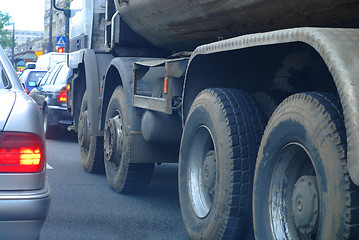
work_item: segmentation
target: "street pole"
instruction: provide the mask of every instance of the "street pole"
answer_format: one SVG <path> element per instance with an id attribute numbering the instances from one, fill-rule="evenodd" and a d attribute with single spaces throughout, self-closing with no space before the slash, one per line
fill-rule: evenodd
<path id="1" fill-rule="evenodd" d="M 68 53 L 69 51 L 69 19 L 71 15 L 70 4 L 70 0 L 66 0 L 66 4 L 64 9 L 60 8 L 56 6 L 56 0 L 51 0 L 53 1 L 53 5 L 56 10 L 64 12 L 65 18 L 65 52 Z"/>
<path id="2" fill-rule="evenodd" d="M 66 39 L 65 46 L 65 52 L 68 53 L 69 53 L 69 17 L 71 17 L 67 14 L 65 14 L 65 41 Z M 70 0 L 66 0 L 66 7 L 65 7 L 68 11 L 70 8 Z"/>
<path id="3" fill-rule="evenodd" d="M 14 53 L 15 43 L 15 23 L 13 23 L 13 27 L 12 40 L 12 57 L 11 62 L 12 60 L 12 66 L 15 67 Z"/>
<path id="4" fill-rule="evenodd" d="M 48 52 L 52 52 L 53 50 L 52 37 L 52 33 L 53 17 L 53 4 L 52 0 L 50 0 L 50 4 L 49 21 L 49 37 Z"/>

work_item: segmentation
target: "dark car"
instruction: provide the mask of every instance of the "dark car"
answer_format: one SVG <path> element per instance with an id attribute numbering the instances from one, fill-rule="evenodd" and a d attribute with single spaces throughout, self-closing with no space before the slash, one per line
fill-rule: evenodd
<path id="1" fill-rule="evenodd" d="M 40 82 L 37 87 L 33 89 L 30 93 L 30 95 L 35 101 L 37 103 L 43 114 L 43 122 L 45 137 L 48 138 L 55 138 L 66 128 L 72 124 L 72 119 L 71 115 L 67 110 L 67 92 L 66 90 L 67 78 L 72 75 L 72 69 L 68 68 L 65 62 L 59 63 L 47 72 Z"/>
<path id="2" fill-rule="evenodd" d="M 46 175 L 46 168 L 45 145 L 41 123 L 41 115 L 35 103 L 24 91 L 19 79 L 0 45 L 0 100 L 1 104 L 0 111 L 0 239 L 38 239 L 40 231 L 47 216 L 50 202 L 50 190 Z"/>
<path id="3" fill-rule="evenodd" d="M 28 95 L 34 87 L 35 88 L 38 84 L 47 71 L 45 70 L 31 69 L 27 69 L 23 71 L 20 77 L 20 81 L 24 84 L 26 92 L 27 92 Z"/>

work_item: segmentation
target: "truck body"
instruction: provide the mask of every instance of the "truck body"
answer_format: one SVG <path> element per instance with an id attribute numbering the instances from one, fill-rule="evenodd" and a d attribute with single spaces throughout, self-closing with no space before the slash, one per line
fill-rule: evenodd
<path id="1" fill-rule="evenodd" d="M 359 179 L 359 110 L 358 80 L 359 72 L 359 1 L 260 1 L 256 0 L 242 1 L 187 0 L 181 1 L 159 0 L 76 0 L 71 3 L 70 44 L 69 64 L 75 74 L 69 79 L 68 106 L 74 119 L 74 127 L 78 134 L 82 164 L 87 172 L 105 171 L 110 185 L 115 192 L 128 193 L 144 191 L 150 180 L 155 163 L 179 163 L 179 192 L 182 215 L 188 233 L 192 239 L 230 239 L 234 238 L 253 239 L 351 239 L 359 236 L 355 226 L 359 223 L 355 218 Z"/>
<path id="2" fill-rule="evenodd" d="M 66 61 L 67 57 L 67 54 L 63 53 L 47 53 L 49 54 L 44 54 L 39 57 L 36 63 L 36 69 L 47 70 L 48 70 L 55 66 L 57 63 Z"/>

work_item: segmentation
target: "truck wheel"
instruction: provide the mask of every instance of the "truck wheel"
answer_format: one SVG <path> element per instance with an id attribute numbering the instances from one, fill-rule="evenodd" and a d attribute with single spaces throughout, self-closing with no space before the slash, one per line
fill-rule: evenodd
<path id="1" fill-rule="evenodd" d="M 43 122 L 44 134 L 46 139 L 52 139 L 56 138 L 57 134 L 58 134 L 58 130 L 56 126 L 50 125 L 49 126 L 48 117 L 49 113 L 48 112 L 48 108 L 49 107 L 45 106 L 43 112 Z"/>
<path id="2" fill-rule="evenodd" d="M 243 237 L 251 233 L 252 216 L 251 205 L 252 187 L 255 162 L 263 128 L 263 117 L 254 100 L 248 93 L 239 90 L 214 88 L 202 91 L 196 98 L 190 109 L 181 141 L 179 168 L 179 196 L 183 220 L 188 233 L 192 239 L 229 239 Z"/>
<path id="3" fill-rule="evenodd" d="M 126 98 L 122 87 L 117 87 L 114 92 L 111 98 L 107 109 L 104 134 L 104 154 L 106 175 L 108 182 L 114 191 L 122 193 L 138 193 L 144 191 L 147 187 L 152 176 L 154 165 L 153 163 L 130 163 L 130 137 L 128 128 L 129 124 L 127 110 L 126 108 L 127 104 Z M 136 149 L 132 149 L 132 151 L 136 151 Z"/>
<path id="4" fill-rule="evenodd" d="M 346 134 L 340 104 L 336 96 L 326 93 L 309 92 L 290 96 L 275 110 L 267 126 L 261 143 L 255 172 L 253 202 L 255 239 L 351 239 L 358 236 L 353 232 L 359 222 L 356 216 L 358 208 L 358 188 L 354 186 L 349 177 L 346 164 Z"/>
<path id="5" fill-rule="evenodd" d="M 78 142 L 80 146 L 81 163 L 85 170 L 90 173 L 99 173 L 104 172 L 103 147 L 103 137 L 91 136 L 89 131 L 88 114 L 87 94 L 87 90 L 84 94 L 81 105 L 79 120 L 78 131 Z"/>

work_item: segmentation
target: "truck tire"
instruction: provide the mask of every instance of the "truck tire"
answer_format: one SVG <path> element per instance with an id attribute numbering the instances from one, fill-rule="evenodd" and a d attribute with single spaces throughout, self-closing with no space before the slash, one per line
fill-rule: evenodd
<path id="1" fill-rule="evenodd" d="M 48 119 L 49 113 L 48 114 L 48 109 L 47 105 L 44 106 L 43 115 L 43 124 L 44 134 L 46 139 L 52 139 L 56 138 L 56 137 L 58 133 L 58 129 L 57 127 L 53 125 L 49 125 Z"/>
<path id="2" fill-rule="evenodd" d="M 104 149 L 105 169 L 108 182 L 114 191 L 121 193 L 140 193 L 146 189 L 151 179 L 154 167 L 154 163 L 130 163 L 130 150 L 135 151 L 137 149 L 130 149 L 130 134 L 128 128 L 129 124 L 127 110 L 126 108 L 127 104 L 126 98 L 122 87 L 117 87 L 114 91 L 107 108 L 104 135 Z"/>
<path id="3" fill-rule="evenodd" d="M 337 97 L 328 93 L 307 92 L 290 96 L 280 104 L 273 114 L 267 126 L 260 146 L 255 173 L 253 198 L 254 228 L 256 239 L 350 239 L 357 238 L 357 227 L 359 220 L 357 216 L 358 206 L 358 189 L 350 180 L 347 169 L 346 150 L 346 134 L 341 106 Z"/>
<path id="4" fill-rule="evenodd" d="M 188 233 L 191 239 L 244 239 L 249 234 L 253 235 L 252 220 L 252 187 L 255 163 L 261 136 L 264 128 L 263 116 L 254 99 L 246 92 L 234 89 L 215 88 L 203 90 L 195 99 L 190 109 L 185 125 L 181 141 L 179 167 L 179 194 L 182 217 Z"/>
<path id="5" fill-rule="evenodd" d="M 80 151 L 81 161 L 82 165 L 87 172 L 92 173 L 100 173 L 104 172 L 103 147 L 103 137 L 97 136 L 91 136 L 89 130 L 88 115 L 87 92 L 86 90 L 82 100 L 79 119 L 78 132 L 78 142 L 80 146 Z"/>

